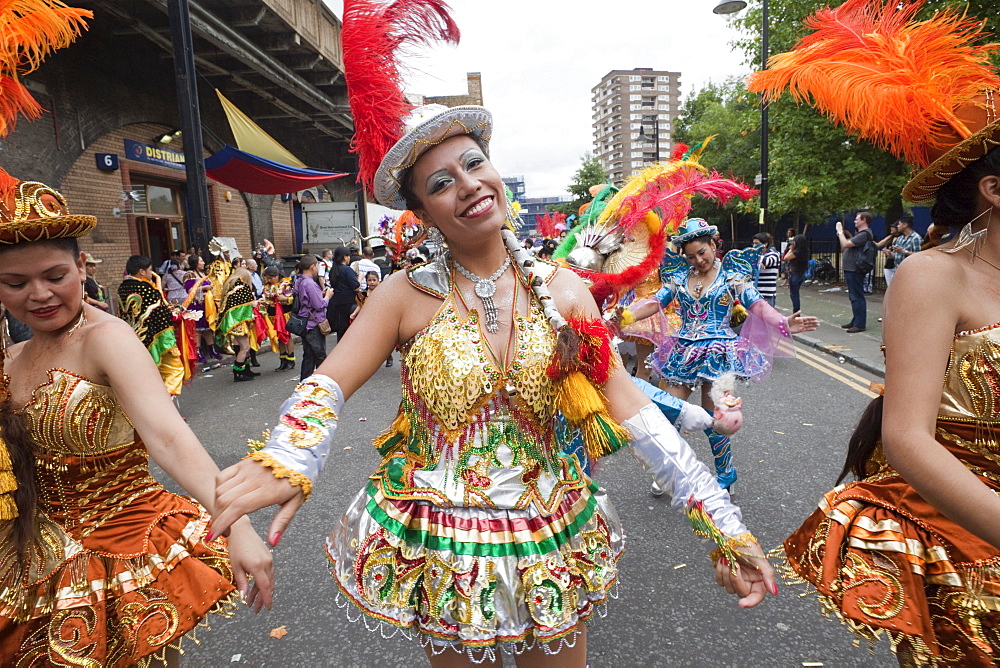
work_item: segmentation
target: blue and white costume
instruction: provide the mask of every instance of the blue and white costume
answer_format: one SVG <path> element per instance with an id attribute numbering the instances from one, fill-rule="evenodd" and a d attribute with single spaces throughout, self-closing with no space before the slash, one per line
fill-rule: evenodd
<path id="1" fill-rule="evenodd" d="M 652 358 L 653 369 L 658 376 L 673 384 L 696 386 L 703 381 L 714 382 L 724 373 L 733 372 L 743 380 L 768 374 L 771 367 L 770 359 L 746 340 L 738 336 L 730 325 L 734 305 L 738 302 L 746 308 L 763 299 L 753 285 L 752 275 L 743 272 L 736 262 L 723 261 L 713 282 L 698 297 L 690 293 L 687 286 L 691 270 L 680 256 L 676 256 L 685 266 L 677 267 L 675 262 L 661 270 L 662 287 L 655 296 L 662 306 L 668 306 L 676 297 L 682 324 L 675 338 L 659 348 Z"/>

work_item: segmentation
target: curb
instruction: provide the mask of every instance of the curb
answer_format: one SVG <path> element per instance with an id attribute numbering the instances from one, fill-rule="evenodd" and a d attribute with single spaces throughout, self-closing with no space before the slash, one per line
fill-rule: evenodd
<path id="1" fill-rule="evenodd" d="M 845 351 L 831 346 L 817 339 L 801 334 L 794 334 L 793 339 L 805 345 L 818 350 L 849 363 L 865 371 L 884 379 L 885 375 L 885 368 L 884 364 L 878 363 L 861 356 L 853 354 L 849 351 Z"/>

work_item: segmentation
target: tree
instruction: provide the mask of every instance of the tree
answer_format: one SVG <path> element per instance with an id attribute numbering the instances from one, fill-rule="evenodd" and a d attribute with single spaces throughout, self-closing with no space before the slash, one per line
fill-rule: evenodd
<path id="1" fill-rule="evenodd" d="M 581 206 L 591 200 L 590 188 L 595 185 L 607 183 L 607 174 L 596 157 L 588 152 L 581 157 L 581 165 L 574 174 L 573 180 L 567 189 L 575 198 L 571 203 L 548 206 L 549 210 L 561 212 L 567 215 L 575 215 Z"/>
<path id="2" fill-rule="evenodd" d="M 909 167 L 887 153 L 852 135 L 807 105 L 797 105 L 786 95 L 769 107 L 769 220 L 773 222 L 788 213 L 807 218 L 852 208 L 868 207 L 879 212 L 902 212 L 900 192 L 908 177 Z M 756 97 L 732 82 L 719 86 L 708 86 L 683 104 L 676 137 L 689 143 L 710 134 L 719 133 L 704 156 L 703 162 L 751 183 L 758 170 L 760 152 L 760 115 Z M 790 50 L 807 31 L 802 20 L 818 9 L 829 5 L 828 0 L 769 0 L 769 48 L 771 55 Z M 751 6 L 731 21 L 744 36 L 735 43 L 745 54 L 748 68 L 759 68 L 762 20 L 760 2 L 752 2 Z M 951 6 L 963 11 L 967 3 L 954 0 L 929 0 L 921 12 L 922 17 Z M 971 0 L 968 4 L 969 16 L 987 17 L 994 13 L 994 0 Z M 993 59 L 1000 65 L 1000 52 Z"/>

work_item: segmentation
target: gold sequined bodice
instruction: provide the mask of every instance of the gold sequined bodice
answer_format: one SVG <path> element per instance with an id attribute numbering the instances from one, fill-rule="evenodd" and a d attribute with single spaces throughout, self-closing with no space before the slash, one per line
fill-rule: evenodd
<path id="1" fill-rule="evenodd" d="M 938 418 L 946 421 L 950 420 L 1000 426 L 1000 322 L 989 327 L 960 334 L 954 339 L 944 382 Z"/>
<path id="2" fill-rule="evenodd" d="M 546 424 L 555 414 L 555 393 L 553 384 L 546 373 L 555 345 L 555 336 L 541 309 L 533 300 L 527 316 L 515 316 L 515 347 L 510 367 L 504 374 L 489 356 L 479 325 L 479 312 L 472 308 L 464 319 L 459 315 L 453 295 L 449 295 L 432 321 L 405 346 L 403 361 L 414 392 L 431 411 L 445 431 L 453 431 L 475 418 L 475 414 L 499 391 L 504 390 L 510 393 L 519 405 L 529 408 L 538 424 Z"/>
<path id="3" fill-rule="evenodd" d="M 60 369 L 53 369 L 49 372 L 49 380 L 36 389 L 31 400 L 23 409 L 28 418 L 32 434 L 39 448 L 42 460 L 47 456 L 72 455 L 84 457 L 101 455 L 132 445 L 135 439 L 134 427 L 118 403 L 110 387 L 93 383 L 79 375 Z"/>

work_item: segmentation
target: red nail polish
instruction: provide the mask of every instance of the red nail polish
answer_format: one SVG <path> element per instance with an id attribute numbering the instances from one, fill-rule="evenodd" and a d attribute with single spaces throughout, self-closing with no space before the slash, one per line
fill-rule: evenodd
<path id="1" fill-rule="evenodd" d="M 777 595 L 779 594 L 778 588 L 776 583 L 772 585 L 771 590 L 772 594 Z"/>
<path id="2" fill-rule="evenodd" d="M 271 545 L 272 547 L 276 547 L 280 541 L 282 534 L 282 532 L 275 532 L 272 537 Z"/>
<path id="3" fill-rule="evenodd" d="M 213 531 L 208 531 L 205 537 L 205 542 L 210 542 L 214 539 L 214 535 Z"/>

